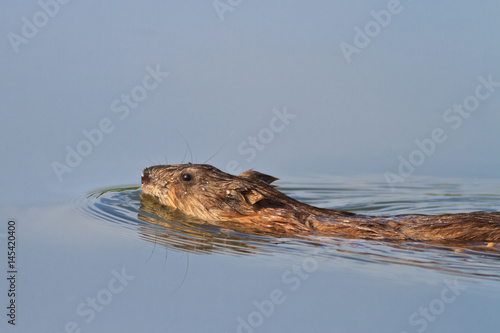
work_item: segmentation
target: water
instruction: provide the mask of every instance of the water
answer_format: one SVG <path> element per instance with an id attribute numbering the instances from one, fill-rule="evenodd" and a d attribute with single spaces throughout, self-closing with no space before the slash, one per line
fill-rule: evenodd
<path id="1" fill-rule="evenodd" d="M 88 317 L 72 314 L 71 318 L 90 331 L 111 325 L 154 331 L 191 332 L 273 332 L 278 331 L 305 332 L 445 332 L 471 332 L 478 325 L 485 331 L 496 331 L 500 321 L 491 311 L 497 307 L 500 290 L 500 252 L 427 245 L 413 242 L 395 244 L 362 240 L 350 240 L 320 237 L 280 238 L 235 232 L 230 230 L 163 219 L 141 209 L 138 184 L 95 189 L 74 200 L 72 216 L 82 215 L 86 226 L 105 239 L 106 246 L 93 251 L 96 262 L 87 274 L 104 287 L 113 274 L 99 268 L 114 261 L 117 272 L 123 267 L 135 278 L 110 305 L 87 324 Z M 417 213 L 432 214 L 499 209 L 500 184 L 489 181 L 451 180 L 445 182 L 427 178 L 392 191 L 387 186 L 370 178 L 345 178 L 333 179 L 326 177 L 312 180 L 297 180 L 280 183 L 280 189 L 295 198 L 313 205 L 374 215 Z M 78 296 L 65 302 L 70 309 L 85 299 L 83 295 L 100 293 L 94 288 L 79 288 Z M 95 277 L 91 272 L 99 272 L 100 278 Z"/>
<path id="2" fill-rule="evenodd" d="M 496 332 L 500 322 L 495 313 L 500 295 L 500 254 L 493 249 L 455 248 L 407 242 L 398 244 L 371 241 L 316 237 L 283 238 L 237 232 L 228 229 L 164 219 L 142 208 L 137 184 L 88 189 L 61 203 L 22 208 L 15 212 L 18 239 L 17 318 L 16 330 L 44 332 L 138 332 L 361 332 L 472 332 L 479 327 L 486 332 Z M 447 181 L 425 178 L 393 191 L 375 177 L 347 178 L 318 177 L 313 179 L 290 179 L 278 182 L 279 189 L 304 202 L 328 208 L 340 208 L 372 215 L 459 212 L 474 210 L 498 210 L 499 181 L 452 179 Z M 2 331 L 14 331 L 3 322 Z M 3 245 L 1 255 L 6 258 Z"/>
<path id="3" fill-rule="evenodd" d="M 500 281 L 500 272 L 498 265 L 500 258 L 500 247 L 468 246 L 439 246 L 416 242 L 393 243 L 363 240 L 350 240 L 328 237 L 303 236 L 296 238 L 278 238 L 234 231 L 224 228 L 174 220 L 171 215 L 162 216 L 161 212 L 141 205 L 139 186 L 127 186 L 103 188 L 89 192 L 85 200 L 79 203 L 85 213 L 94 218 L 114 225 L 114 232 L 123 233 L 120 229 L 134 230 L 140 238 L 173 250 L 202 254 L 218 253 L 232 255 L 294 255 L 328 259 L 341 258 L 375 264 L 393 264 L 420 267 L 476 279 L 491 279 Z M 495 211 L 500 197 L 500 187 L 492 185 L 488 182 L 460 185 L 452 183 L 425 183 L 423 180 L 405 188 L 388 191 L 387 184 L 352 178 L 347 184 L 324 181 L 282 184 L 280 189 L 294 198 L 312 205 L 335 209 L 341 209 L 369 215 L 389 215 L 418 213 L 425 214 L 457 213 L 477 210 L 484 211 Z"/>
<path id="4" fill-rule="evenodd" d="M 279 188 L 300 200 L 323 207 L 341 208 L 367 214 L 434 213 L 499 209 L 500 156 L 498 152 L 500 113 L 500 61 L 498 2 L 489 0 L 473 6 L 466 2 L 447 2 L 413 1 L 392 2 L 326 1 L 318 2 L 222 1 L 86 1 L 2 1 L 0 33 L 3 38 L 0 68 L 0 185 L 0 310 L 0 332 L 499 332 L 500 291 L 497 254 L 490 249 L 433 247 L 415 243 L 392 244 L 366 241 L 308 237 L 280 238 L 163 219 L 142 210 L 137 188 L 142 168 L 159 163 L 202 162 L 208 160 L 222 170 L 252 168 L 282 178 Z M 382 181 L 384 172 L 400 174 L 402 159 L 412 160 L 406 186 L 392 190 Z M 15 224 L 15 259 L 9 248 L 8 220 Z M 416 178 L 420 175 L 493 178 L 497 180 Z M 311 177 L 321 172 L 330 175 L 378 174 L 362 178 Z M 7 324 L 10 299 L 15 301 L 16 325 Z M 9 282 L 9 257 L 15 260 L 15 283 Z M 358 48 L 346 56 L 344 45 Z M 294 179 L 285 175 L 304 175 L 312 178 Z M 12 284 L 17 297 L 8 296 Z"/>

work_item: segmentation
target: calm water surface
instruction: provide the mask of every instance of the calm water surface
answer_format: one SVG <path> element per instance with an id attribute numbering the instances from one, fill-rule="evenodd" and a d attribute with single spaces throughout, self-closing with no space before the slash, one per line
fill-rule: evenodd
<path id="1" fill-rule="evenodd" d="M 482 210 L 500 211 L 500 130 L 500 36 L 499 3 L 494 0 L 477 2 L 405 1 L 250 1 L 101 1 L 36 0 L 32 1 L 1 1 L 0 35 L 3 39 L 0 69 L 0 185 L 0 333 L 127 332 L 310 332 L 408 332 L 500 332 L 500 255 L 492 249 L 440 247 L 417 243 L 393 243 L 313 237 L 279 238 L 165 218 L 163 209 L 141 203 L 138 188 L 140 170 L 152 164 L 210 160 L 219 168 L 254 168 L 281 178 L 279 188 L 297 199 L 314 205 L 374 215 L 417 213 L 433 214 Z M 8 324 L 9 291 L 7 224 L 11 218 L 16 224 L 15 278 L 16 326 Z M 381 173 L 400 171 L 402 160 L 416 157 L 407 185 L 389 189 Z M 322 176 L 301 179 L 285 178 L 283 172 L 296 176 L 321 172 L 339 175 L 379 172 L 376 176 L 344 178 Z M 490 180 L 418 178 L 421 174 L 497 178 Z"/>
<path id="2" fill-rule="evenodd" d="M 390 243 L 386 242 L 310 236 L 302 236 L 292 239 L 243 233 L 214 226 L 180 222 L 170 215 L 165 216 L 157 209 L 152 209 L 141 202 L 139 186 L 130 185 L 97 189 L 88 193 L 86 200 L 81 203 L 81 208 L 89 215 L 99 220 L 111 222 L 118 233 L 121 229 L 136 230 L 138 237 L 174 250 L 196 253 L 219 253 L 233 255 L 285 255 L 314 256 L 315 259 L 342 258 L 377 264 L 399 264 L 421 267 L 466 276 L 473 278 L 500 280 L 500 271 L 497 266 L 500 255 L 500 247 L 495 245 L 488 248 L 481 244 L 461 247 L 431 245 L 417 242 Z M 367 215 L 390 215 L 414 213 L 428 214 L 455 213 L 479 210 L 486 211 L 495 211 L 499 207 L 500 189 L 487 183 L 463 185 L 448 183 L 428 184 L 422 183 L 389 192 L 385 184 L 377 183 L 366 183 L 366 180 L 353 181 L 351 186 L 330 182 L 305 182 L 281 184 L 280 189 L 296 199 L 317 206 L 352 211 Z"/>
<path id="3" fill-rule="evenodd" d="M 497 312 L 500 301 L 500 252 L 491 247 L 486 249 L 433 246 L 412 242 L 395 244 L 372 241 L 317 237 L 281 238 L 237 232 L 228 229 L 164 219 L 159 212 L 144 209 L 138 184 L 93 189 L 80 195 L 67 205 L 30 209 L 18 222 L 23 252 L 31 254 L 24 256 L 19 282 L 23 292 L 19 299 L 20 326 L 27 331 L 54 332 L 76 331 L 89 332 L 280 332 L 471 332 L 479 329 L 483 332 L 497 332 L 500 322 Z M 416 213 L 434 214 L 480 210 L 495 211 L 499 209 L 500 182 L 423 179 L 408 186 L 392 189 L 370 177 L 337 179 L 325 177 L 317 179 L 300 179 L 278 183 L 280 190 L 299 200 L 318 206 L 373 215 Z M 28 228 L 23 221 L 38 221 Z"/>

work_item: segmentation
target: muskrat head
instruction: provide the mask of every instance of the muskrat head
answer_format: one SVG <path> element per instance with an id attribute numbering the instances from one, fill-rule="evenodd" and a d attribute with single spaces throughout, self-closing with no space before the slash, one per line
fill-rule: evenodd
<path id="1" fill-rule="evenodd" d="M 260 208 L 261 204 L 278 193 L 271 184 L 276 178 L 251 170 L 246 171 L 238 176 L 234 176 L 224 172 L 212 166 L 204 164 L 194 164 L 166 165 L 159 165 L 146 168 L 142 174 L 142 184 L 141 188 L 143 193 L 155 197 L 160 204 L 178 209 L 182 213 L 206 220 L 229 220 L 243 216 L 248 216 L 256 213 Z"/>

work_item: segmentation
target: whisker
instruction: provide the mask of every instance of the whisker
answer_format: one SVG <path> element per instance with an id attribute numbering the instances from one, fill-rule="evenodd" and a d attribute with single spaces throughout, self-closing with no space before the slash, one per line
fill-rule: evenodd
<path id="1" fill-rule="evenodd" d="M 157 235 L 156 228 L 153 228 L 155 232 L 154 233 L 154 245 L 153 247 L 150 255 L 146 261 L 145 264 L 147 264 L 151 258 L 155 250 L 157 243 Z"/>
<path id="2" fill-rule="evenodd" d="M 187 277 L 187 273 L 189 269 L 190 263 L 189 259 L 189 255 L 190 254 L 186 253 L 186 269 L 184 273 L 184 276 L 180 284 L 170 295 L 170 296 L 176 293 L 182 286 L 185 281 L 186 277 Z"/>
<path id="3" fill-rule="evenodd" d="M 177 132 L 181 137 L 185 143 L 187 147 L 188 152 L 189 150 L 190 158 L 190 163 L 191 163 L 195 162 L 193 161 L 193 157 L 192 152 L 189 145 L 187 141 L 181 133 L 177 131 Z M 184 161 L 186 156 L 186 152 L 184 156 L 181 164 L 183 164 Z"/>
<path id="4" fill-rule="evenodd" d="M 225 144 L 224 142 L 215 153 L 209 158 L 205 161 L 202 163 L 205 164 L 207 163 L 221 151 Z"/>

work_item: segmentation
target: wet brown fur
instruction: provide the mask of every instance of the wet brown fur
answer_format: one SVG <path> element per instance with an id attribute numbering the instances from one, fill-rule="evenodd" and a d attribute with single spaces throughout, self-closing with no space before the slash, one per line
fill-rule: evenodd
<path id="1" fill-rule="evenodd" d="M 155 197 L 160 204 L 175 208 L 182 213 L 208 221 L 227 222 L 251 226 L 282 234 L 313 233 L 319 235 L 327 235 L 340 237 L 385 240 L 450 241 L 469 242 L 500 242 L 500 212 L 478 212 L 438 215 L 402 215 L 374 217 L 335 210 L 314 207 L 298 201 L 284 194 L 270 184 L 278 179 L 249 169 L 237 176 L 223 172 L 212 166 L 204 164 L 180 164 L 178 165 L 160 165 L 147 168 L 142 172 L 142 193 Z"/>

